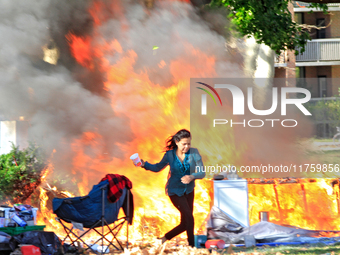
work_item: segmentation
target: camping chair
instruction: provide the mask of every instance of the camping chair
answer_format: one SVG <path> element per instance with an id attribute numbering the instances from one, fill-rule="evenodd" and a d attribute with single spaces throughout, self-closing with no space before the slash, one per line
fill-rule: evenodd
<path id="1" fill-rule="evenodd" d="M 92 187 L 93 188 L 87 196 L 61 199 L 57 198 L 53 198 L 53 212 L 58 216 L 56 219 L 63 227 L 66 233 L 66 236 L 63 241 L 64 241 L 68 238 L 71 242 L 71 246 L 78 242 L 82 242 L 84 248 L 98 254 L 98 251 L 95 250 L 93 246 L 101 241 L 102 248 L 106 244 L 108 249 L 111 245 L 118 251 L 123 250 L 122 243 L 117 239 L 117 235 L 124 225 L 125 221 L 127 224 L 127 241 L 126 246 L 128 249 L 128 224 L 131 225 L 133 216 L 130 210 L 133 204 L 131 191 L 125 187 L 121 196 L 115 203 L 109 202 L 107 196 L 109 185 L 108 179 Z M 96 232 L 100 236 L 94 243 L 90 244 L 86 243 L 83 237 L 92 230 Z M 77 226 L 75 223 L 81 223 L 87 230 L 81 234 L 78 234 L 76 230 Z M 126 216 L 118 219 L 118 214 L 121 207 L 123 207 Z M 66 225 L 65 222 L 74 224 L 71 228 Z M 107 235 L 113 234 L 112 240 L 109 240 Z M 108 231 L 104 232 L 104 226 L 108 227 Z M 109 227 L 111 223 L 115 223 L 113 227 Z M 96 230 L 97 227 L 101 227 L 101 231 Z M 106 251 L 101 249 L 101 254 Z M 114 240 L 116 240 L 117 244 L 113 244 Z M 103 243 L 105 239 L 107 243 Z"/>

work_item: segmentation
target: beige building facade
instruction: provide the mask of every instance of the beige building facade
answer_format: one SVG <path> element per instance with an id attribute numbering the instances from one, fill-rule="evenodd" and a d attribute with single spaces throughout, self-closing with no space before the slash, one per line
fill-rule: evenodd
<path id="1" fill-rule="evenodd" d="M 328 4 L 329 13 L 325 14 L 320 10 L 310 8 L 308 3 L 295 1 L 293 7 L 294 21 L 300 24 L 307 24 L 311 28 L 309 32 L 312 40 L 307 42 L 306 49 L 304 53 L 295 56 L 294 52 L 284 52 L 275 59 L 275 78 L 305 78 L 305 81 L 297 82 L 295 86 L 301 86 L 306 88 L 311 92 L 312 102 L 317 102 L 321 100 L 333 100 L 339 96 L 340 80 L 340 4 Z M 317 137 L 332 137 L 336 131 L 334 124 L 335 120 L 317 120 L 315 123 L 315 133 Z M 313 13 L 309 13 L 312 9 Z"/>

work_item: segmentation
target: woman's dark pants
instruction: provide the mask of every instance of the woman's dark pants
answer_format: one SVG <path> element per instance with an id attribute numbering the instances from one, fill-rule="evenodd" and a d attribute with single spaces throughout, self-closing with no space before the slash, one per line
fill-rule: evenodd
<path id="1" fill-rule="evenodd" d="M 190 246 L 194 247 L 194 220 L 193 213 L 194 195 L 194 191 L 192 192 L 184 195 L 180 197 L 176 195 L 170 196 L 169 196 L 171 201 L 176 208 L 180 211 L 181 216 L 181 220 L 180 224 L 173 229 L 167 233 L 166 232 L 165 237 L 168 241 L 169 240 L 176 236 L 185 231 L 187 232 L 188 240 Z"/>

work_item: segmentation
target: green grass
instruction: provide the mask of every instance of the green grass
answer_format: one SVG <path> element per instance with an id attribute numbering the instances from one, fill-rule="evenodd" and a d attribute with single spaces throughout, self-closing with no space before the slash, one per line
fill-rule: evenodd
<path id="1" fill-rule="evenodd" d="M 305 158 L 306 162 L 310 162 L 315 161 L 320 163 L 321 164 L 339 164 L 340 162 L 340 150 L 337 149 L 340 148 L 335 145 L 335 143 L 333 146 L 333 142 L 332 139 L 320 139 L 312 138 L 309 140 L 313 143 L 322 142 L 330 142 L 331 144 L 327 146 L 320 146 L 318 150 L 313 150 L 315 149 L 309 150 L 308 148 L 304 148 L 306 149 L 305 154 Z M 330 150 L 323 150 L 320 148 L 326 148 Z"/>
<path id="2" fill-rule="evenodd" d="M 284 246 L 283 245 L 275 247 L 266 246 L 258 247 L 244 248 L 246 247 L 233 247 L 233 254 L 251 254 L 256 255 L 254 254 L 260 255 L 264 254 L 269 255 L 293 254 L 300 255 L 323 254 L 340 254 L 340 243 L 336 243 L 333 245 L 325 245 L 321 243 L 321 244 L 298 245 Z M 222 254 L 228 254 L 228 250 L 226 248 L 218 253 Z"/>
<path id="3" fill-rule="evenodd" d="M 322 164 L 340 164 L 340 150 L 333 150 L 323 151 L 319 150 L 321 151 L 308 151 L 306 154 L 306 161 L 315 159 Z"/>
<path id="4" fill-rule="evenodd" d="M 333 139 L 331 138 L 320 139 L 312 138 L 311 140 L 314 142 L 333 142 Z"/>
<path id="5" fill-rule="evenodd" d="M 322 159 L 325 164 L 339 164 L 340 162 L 340 156 L 339 158 L 340 154 L 340 152 L 339 150 L 337 151 L 324 151 L 323 156 L 322 154 Z"/>

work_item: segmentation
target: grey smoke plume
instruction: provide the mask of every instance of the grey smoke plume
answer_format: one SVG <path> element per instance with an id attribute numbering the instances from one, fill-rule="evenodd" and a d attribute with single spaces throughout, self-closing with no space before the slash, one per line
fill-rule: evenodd
<path id="1" fill-rule="evenodd" d="M 151 81 L 162 86 L 168 86 L 176 81 L 170 64 L 163 68 L 158 67 L 161 60 L 168 62 L 179 60 L 187 64 L 187 70 L 182 72 L 182 76 L 186 78 L 197 76 L 197 72 L 191 71 L 190 65 L 196 70 L 204 65 L 198 55 L 191 51 L 198 50 L 207 56 L 211 56 L 215 58 L 216 63 L 214 67 L 217 76 L 222 77 L 229 77 L 233 72 L 232 77 L 243 77 L 241 62 L 236 62 L 235 60 L 226 49 L 225 44 L 225 38 L 210 28 L 216 27 L 220 30 L 221 24 L 227 25 L 225 16 L 220 14 L 215 16 L 214 24 L 208 23 L 198 15 L 198 11 L 190 4 L 178 1 L 156 1 L 152 10 L 147 11 L 145 7 L 136 1 L 135 3 L 122 1 L 118 4 L 124 11 L 124 19 L 121 13 L 113 11 L 111 17 L 100 28 L 100 36 L 98 38 L 98 44 L 102 40 L 101 35 L 108 41 L 117 39 L 123 48 L 123 52 L 106 56 L 112 65 L 119 61 L 131 48 L 135 51 L 138 57 L 134 66 L 134 72 L 141 72 L 147 70 Z M 152 52 L 153 46 L 159 47 L 156 52 Z M 208 19 L 209 17 L 208 12 L 202 15 Z M 199 76 L 205 76 L 204 71 Z"/>
<path id="2" fill-rule="evenodd" d="M 70 66 L 65 65 L 52 66 L 42 61 L 43 53 L 42 47 L 48 43 L 53 36 L 56 40 L 57 30 L 61 38 L 64 38 L 68 23 L 56 27 L 59 20 L 67 20 L 60 16 L 55 17 L 55 13 L 69 15 L 68 20 L 76 22 L 69 29 L 76 30 L 77 20 L 75 13 L 75 7 L 83 7 L 78 9 L 78 26 L 82 25 L 84 19 L 89 19 L 86 11 L 87 1 L 73 1 L 69 4 L 64 1 L 58 1 L 59 5 L 54 1 L 38 0 L 22 1 L 18 0 L 12 1 L 0 0 L 0 22 L 0 110 L 6 120 L 18 119 L 19 116 L 25 116 L 25 119 L 30 120 L 29 137 L 45 148 L 47 153 L 51 153 L 53 149 L 57 149 L 54 157 L 57 168 L 67 170 L 71 168 L 72 151 L 69 145 L 85 131 L 94 131 L 100 134 L 105 142 L 102 146 L 103 153 L 107 153 L 111 156 L 118 157 L 122 155 L 117 143 L 123 143 L 129 141 L 133 136 L 130 130 L 128 120 L 124 117 L 117 117 L 113 111 L 107 98 L 101 97 L 84 88 L 81 84 L 74 79 Z M 67 53 L 62 55 L 65 63 Z M 67 52 L 64 48 L 60 52 Z M 55 12 L 60 7 L 61 11 Z"/>

